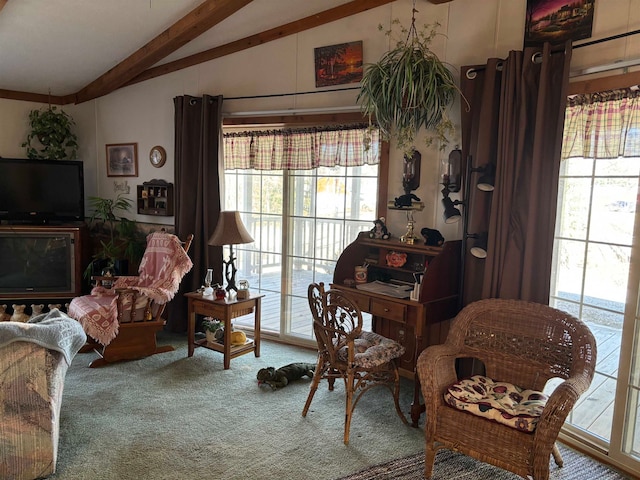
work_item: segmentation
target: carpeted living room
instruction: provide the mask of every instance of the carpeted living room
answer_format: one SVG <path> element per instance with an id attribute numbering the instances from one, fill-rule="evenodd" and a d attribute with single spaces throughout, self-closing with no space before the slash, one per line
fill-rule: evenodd
<path id="1" fill-rule="evenodd" d="M 0 0 L 0 411 L 0 479 L 308 479 L 559 480 L 640 478 L 637 308 L 640 301 L 637 222 L 640 145 L 640 0 L 181 0 L 50 2 Z"/>

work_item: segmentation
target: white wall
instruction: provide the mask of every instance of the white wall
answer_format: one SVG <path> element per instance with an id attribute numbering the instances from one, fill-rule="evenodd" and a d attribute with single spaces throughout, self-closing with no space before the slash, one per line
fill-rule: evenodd
<path id="1" fill-rule="evenodd" d="M 407 27 L 410 22 L 413 0 L 398 0 L 393 3 L 313 29 L 161 77 L 127 87 L 93 101 L 64 107 L 75 119 L 81 146 L 80 157 L 84 160 L 87 195 L 114 196 L 114 179 L 106 176 L 105 144 L 138 142 L 139 177 L 126 179 L 131 187 L 130 199 L 135 200 L 135 185 L 152 179 L 173 180 L 174 120 L 173 97 L 185 94 L 195 95 L 208 94 L 232 97 L 315 91 L 313 48 L 345 42 L 364 40 L 364 62 L 375 62 L 388 49 L 389 41 L 378 29 L 378 24 L 388 25 L 396 17 Z M 522 49 L 526 0 L 456 0 L 437 6 L 424 0 L 417 0 L 417 26 L 440 21 L 443 35 L 434 42 L 433 50 L 442 60 L 451 64 L 456 76 L 462 65 L 485 63 L 487 57 L 505 57 L 509 51 Z M 425 226 L 438 228 L 447 239 L 461 238 L 460 226 L 442 224 L 438 179 L 440 162 L 461 139 L 455 137 L 444 152 L 422 146 L 423 131 L 416 146 L 422 154 L 421 187 L 415 192 L 425 203 L 427 208 L 414 214 L 417 230 Z M 226 100 L 223 105 L 224 113 L 356 106 L 357 91 L 243 100 Z M 640 0 L 597 0 L 592 38 L 600 38 L 640 28 Z M 0 99 L 0 156 L 25 156 L 20 145 L 26 136 L 26 116 L 37 104 Z M 574 51 L 571 70 L 622 60 L 640 58 L 640 35 Z M 401 155 L 392 145 L 389 199 L 379 199 L 384 203 L 401 194 Z M 149 150 L 155 145 L 163 145 L 168 153 L 168 162 L 160 169 L 152 167 L 148 160 Z M 405 232 L 405 212 L 389 211 L 387 221 L 392 233 L 399 236 Z M 172 223 L 172 218 L 135 215 L 136 220 L 157 223 Z M 459 107 L 456 103 L 450 116 L 459 124 Z M 321 4 L 323 0 L 304 0 Z"/>

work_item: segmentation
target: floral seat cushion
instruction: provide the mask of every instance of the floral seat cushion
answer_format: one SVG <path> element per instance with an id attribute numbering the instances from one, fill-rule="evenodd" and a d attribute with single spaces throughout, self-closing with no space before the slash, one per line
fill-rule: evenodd
<path id="1" fill-rule="evenodd" d="M 533 432 L 546 404 L 548 397 L 540 391 L 528 390 L 509 383 L 496 381 L 484 376 L 476 375 L 472 377 L 461 380 L 449 386 L 444 395 L 446 403 L 453 407 L 500 423 L 524 432 Z"/>
<path id="2" fill-rule="evenodd" d="M 366 368 L 373 368 L 381 365 L 401 356 L 405 353 L 405 347 L 393 340 L 372 332 L 364 331 L 354 340 L 355 348 L 355 352 L 354 361 L 357 367 Z M 348 358 L 348 350 L 346 345 L 338 350 L 338 359 L 346 362 Z"/>

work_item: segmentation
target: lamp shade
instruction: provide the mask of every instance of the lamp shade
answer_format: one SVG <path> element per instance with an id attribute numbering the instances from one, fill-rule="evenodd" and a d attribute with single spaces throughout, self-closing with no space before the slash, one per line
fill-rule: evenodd
<path id="1" fill-rule="evenodd" d="M 490 163 L 481 169 L 482 173 L 479 179 L 477 184 L 477 188 L 482 191 L 488 192 L 494 190 L 495 178 L 495 166 Z"/>
<path id="2" fill-rule="evenodd" d="M 448 196 L 442 199 L 443 208 L 444 206 L 443 216 L 445 223 L 449 224 L 456 223 L 461 220 L 461 213 L 459 209 L 456 208 L 454 203 Z"/>
<path id="3" fill-rule="evenodd" d="M 469 252 L 476 258 L 483 259 L 487 257 L 488 233 L 484 232 L 479 234 L 472 234 L 468 236 L 471 238 L 476 238 Z"/>
<path id="4" fill-rule="evenodd" d="M 216 246 L 243 244 L 254 242 L 254 240 L 246 229 L 241 220 L 239 212 L 235 211 L 221 211 L 216 227 L 208 242 L 209 245 Z"/>

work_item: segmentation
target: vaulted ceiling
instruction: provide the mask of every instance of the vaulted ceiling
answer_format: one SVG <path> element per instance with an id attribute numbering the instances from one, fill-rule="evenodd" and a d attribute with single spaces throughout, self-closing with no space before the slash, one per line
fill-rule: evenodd
<path id="1" fill-rule="evenodd" d="M 58 104 L 79 103 L 105 95 L 125 85 L 142 81 L 226 55 L 393 2 L 393 0 L 99 0 L 0 0 L 0 97 Z M 451 0 L 426 0 L 435 3 L 444 3 Z"/>

